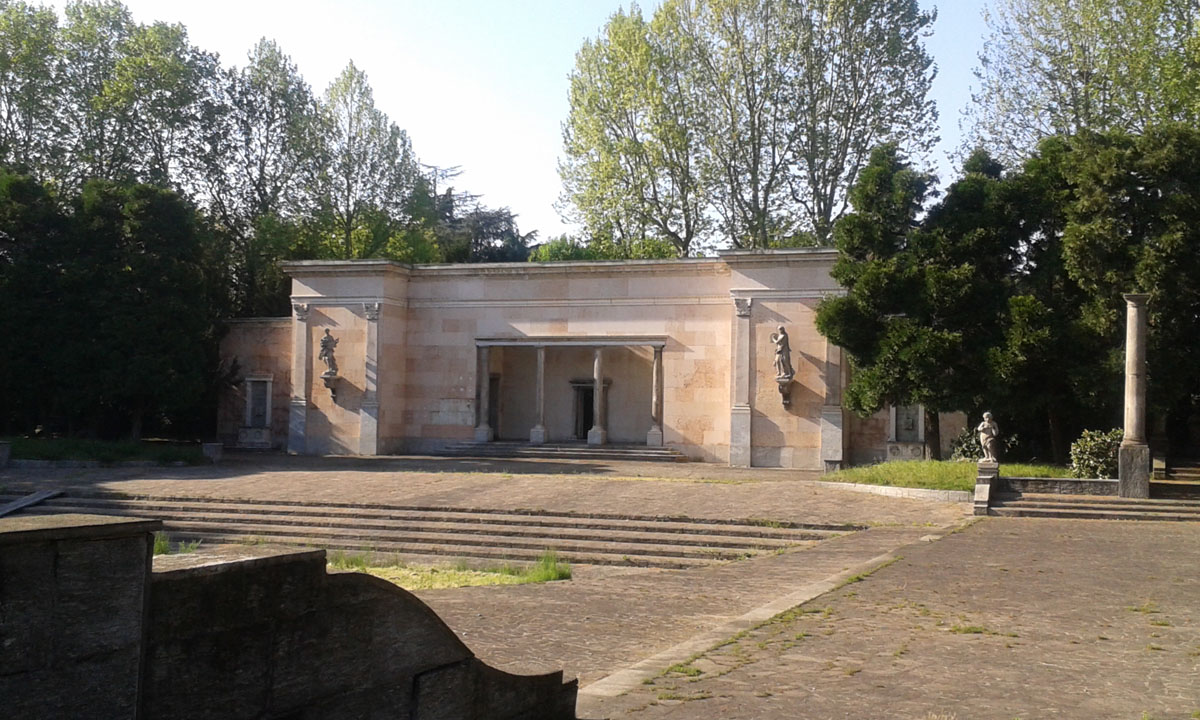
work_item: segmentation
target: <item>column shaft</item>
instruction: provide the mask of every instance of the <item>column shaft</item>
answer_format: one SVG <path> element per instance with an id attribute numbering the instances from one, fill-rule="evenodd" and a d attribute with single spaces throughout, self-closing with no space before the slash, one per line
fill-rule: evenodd
<path id="1" fill-rule="evenodd" d="M 751 379 L 751 358 L 752 352 L 750 343 L 752 298 L 734 298 L 735 311 L 734 338 L 731 361 L 733 385 L 731 414 L 729 464 L 735 467 L 750 467 L 752 462 L 751 451 L 751 412 L 750 401 Z"/>
<path id="2" fill-rule="evenodd" d="M 543 345 L 536 348 L 537 356 L 536 401 L 536 423 L 530 433 L 530 443 L 537 445 L 544 444 L 546 440 L 545 417 L 545 373 L 546 349 Z"/>
<path id="3" fill-rule="evenodd" d="M 477 423 L 475 429 L 475 442 L 489 442 L 494 439 L 493 430 L 489 425 L 490 403 L 490 346 L 483 346 L 478 349 L 477 366 L 477 379 L 479 399 Z"/>
<path id="4" fill-rule="evenodd" d="M 604 384 L 603 377 L 603 348 L 597 347 L 594 351 L 593 417 L 593 426 L 588 433 L 588 445 L 602 445 L 607 443 L 607 431 L 604 425 L 604 421 L 606 416 Z"/>
<path id="5" fill-rule="evenodd" d="M 360 415 L 360 441 L 359 453 L 363 455 L 378 455 L 378 419 L 379 411 L 378 392 L 379 370 L 378 345 L 378 323 L 382 307 L 381 303 L 367 303 L 363 305 L 366 322 L 366 340 L 364 352 L 364 392 Z"/>
<path id="6" fill-rule="evenodd" d="M 647 445 L 653 447 L 661 447 L 663 443 L 663 349 L 660 345 L 653 348 L 652 385 L 652 425 L 647 434 Z"/>
<path id="7" fill-rule="evenodd" d="M 1124 294 L 1127 304 L 1126 369 L 1124 435 L 1119 451 L 1119 476 L 1118 493 L 1120 497 L 1135 498 L 1149 498 L 1149 482 L 1151 467 L 1150 451 L 1146 439 L 1146 345 L 1147 315 L 1146 304 L 1149 296 L 1145 294 Z"/>

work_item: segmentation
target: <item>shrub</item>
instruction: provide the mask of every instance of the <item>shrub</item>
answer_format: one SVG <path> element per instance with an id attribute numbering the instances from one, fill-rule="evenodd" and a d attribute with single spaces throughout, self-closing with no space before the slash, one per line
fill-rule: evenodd
<path id="1" fill-rule="evenodd" d="M 1071 446 L 1070 452 L 1072 476 L 1078 478 L 1114 478 L 1118 472 L 1118 457 L 1119 447 L 1123 437 L 1123 431 L 1118 428 L 1106 432 L 1095 430 L 1085 430 Z"/>
<path id="2" fill-rule="evenodd" d="M 950 461 L 977 461 L 983 457 L 983 452 L 978 440 L 978 435 L 972 425 L 968 425 L 952 440 Z M 1012 455 L 1019 445 L 1019 438 L 1015 433 L 1010 435 L 1001 434 L 999 438 L 1000 452 L 1000 460 Z"/>

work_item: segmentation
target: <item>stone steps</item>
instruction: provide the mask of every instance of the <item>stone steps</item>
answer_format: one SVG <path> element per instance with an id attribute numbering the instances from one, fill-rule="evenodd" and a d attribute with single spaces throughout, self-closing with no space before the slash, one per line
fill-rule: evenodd
<path id="1" fill-rule="evenodd" d="M 495 560 L 533 561 L 552 547 L 561 559 L 574 563 L 678 568 L 699 566 L 810 545 L 854 528 L 849 526 L 774 527 L 744 521 L 612 516 L 453 508 L 419 508 L 376 505 L 306 505 L 284 502 L 243 502 L 189 498 L 133 498 L 102 494 L 57 498 L 26 511 L 41 513 L 77 512 L 159 518 L 174 539 L 198 539 L 209 542 L 266 542 L 392 553 L 401 555 L 476 558 Z"/>
<path id="2" fill-rule="evenodd" d="M 1136 499 L 1089 495 L 1058 495 L 1025 493 L 1021 494 L 1003 494 L 997 497 L 988 511 L 989 515 L 1009 517 L 1028 517 L 1127 520 L 1183 521 L 1200 522 L 1200 500 L 1154 499 Z"/>
<path id="3" fill-rule="evenodd" d="M 687 462 L 689 457 L 671 448 L 636 445 L 615 445 L 591 446 L 581 443 L 570 443 L 535 445 L 513 441 L 494 441 L 485 443 L 467 442 L 456 443 L 443 448 L 437 455 L 457 457 L 533 458 L 544 459 L 570 459 L 610 461 L 676 462 Z"/>

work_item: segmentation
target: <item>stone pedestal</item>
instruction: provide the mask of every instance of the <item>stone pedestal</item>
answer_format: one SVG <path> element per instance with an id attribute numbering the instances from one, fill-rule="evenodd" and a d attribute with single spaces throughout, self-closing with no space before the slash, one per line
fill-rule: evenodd
<path id="1" fill-rule="evenodd" d="M 977 478 L 974 497 L 974 514 L 978 516 L 987 515 L 990 502 L 991 487 L 998 478 L 998 463 L 987 461 L 978 461 Z"/>
<path id="2" fill-rule="evenodd" d="M 654 426 L 647 432 L 646 443 L 648 447 L 663 447 L 663 433 L 660 427 Z"/>
<path id="3" fill-rule="evenodd" d="M 1148 498 L 1151 461 L 1149 445 L 1142 443 L 1123 443 L 1119 449 L 1119 476 L 1118 495 L 1124 498 Z"/>
<path id="4" fill-rule="evenodd" d="M 747 405 L 735 405 L 731 410 L 730 464 L 733 467 L 751 467 L 751 445 L 750 441 L 751 429 L 751 408 Z"/>

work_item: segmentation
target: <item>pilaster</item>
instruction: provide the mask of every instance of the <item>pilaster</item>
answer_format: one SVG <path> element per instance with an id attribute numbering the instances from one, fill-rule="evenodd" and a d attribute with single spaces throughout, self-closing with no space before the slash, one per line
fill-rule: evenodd
<path id="1" fill-rule="evenodd" d="M 736 467 L 749 467 L 751 463 L 751 409 L 750 405 L 751 379 L 751 348 L 750 339 L 752 298 L 734 298 L 735 320 L 732 366 L 733 386 L 733 400 L 730 419 L 731 426 L 730 437 L 730 465 Z"/>
<path id="2" fill-rule="evenodd" d="M 366 319 L 366 339 L 364 353 L 364 393 L 359 415 L 360 423 L 360 440 L 359 455 L 378 455 L 378 417 L 379 413 L 378 386 L 379 375 L 378 324 L 381 308 L 381 303 L 363 303 L 364 314 Z"/>
<path id="3" fill-rule="evenodd" d="M 288 452 L 294 454 L 304 454 L 306 450 L 306 426 L 308 405 L 309 385 L 310 347 L 308 322 L 309 304 L 292 304 L 293 316 L 292 381 L 292 387 L 289 405 Z"/>

